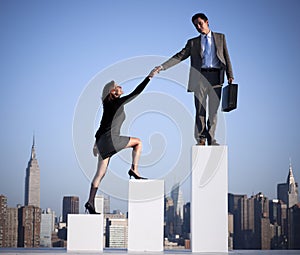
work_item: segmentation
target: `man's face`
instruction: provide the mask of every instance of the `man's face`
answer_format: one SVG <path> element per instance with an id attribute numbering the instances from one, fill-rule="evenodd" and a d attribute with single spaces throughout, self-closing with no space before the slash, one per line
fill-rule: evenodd
<path id="1" fill-rule="evenodd" d="M 209 26 L 208 20 L 206 21 L 202 20 L 204 19 L 198 18 L 193 21 L 193 22 L 196 28 L 199 33 L 206 34 L 210 31 Z"/>

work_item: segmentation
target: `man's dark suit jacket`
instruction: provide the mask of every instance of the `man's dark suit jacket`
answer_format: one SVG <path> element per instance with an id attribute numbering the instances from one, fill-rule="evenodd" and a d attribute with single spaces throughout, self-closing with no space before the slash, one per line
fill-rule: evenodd
<path id="1" fill-rule="evenodd" d="M 201 74 L 201 68 L 202 64 L 203 54 L 201 46 L 201 36 L 199 36 L 188 40 L 184 48 L 168 60 L 162 64 L 163 69 L 165 70 L 169 68 L 190 57 L 191 63 L 189 78 L 188 89 L 189 92 L 195 92 L 201 84 L 203 80 L 203 76 Z M 224 70 L 226 73 L 227 78 L 233 78 L 233 74 L 232 67 L 228 51 L 224 34 L 212 32 L 212 35 L 214 39 L 216 49 L 216 53 L 221 65 L 220 84 L 224 84 Z"/>

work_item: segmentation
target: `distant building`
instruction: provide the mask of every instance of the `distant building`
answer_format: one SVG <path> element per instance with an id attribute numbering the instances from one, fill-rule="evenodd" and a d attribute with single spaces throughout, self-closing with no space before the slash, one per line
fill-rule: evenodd
<path id="1" fill-rule="evenodd" d="M 9 208 L 8 206 L 6 214 L 6 235 L 5 233 L 6 241 L 6 247 L 17 247 L 18 241 L 18 208 Z"/>
<path id="2" fill-rule="evenodd" d="M 237 195 L 229 193 L 228 196 L 228 212 L 232 214 L 233 216 L 233 221 L 234 221 L 232 234 L 233 244 L 233 249 L 240 249 L 245 248 L 246 244 L 246 240 L 245 236 L 247 231 L 249 232 L 248 220 L 247 201 L 247 196 L 245 195 Z"/>
<path id="3" fill-rule="evenodd" d="M 289 209 L 298 203 L 298 185 L 296 181 L 295 183 L 295 179 L 294 177 L 291 163 L 290 163 L 288 176 L 287 179 L 286 183 L 282 183 L 277 185 L 277 195 L 278 199 L 282 201 L 286 204 Z"/>
<path id="4" fill-rule="evenodd" d="M 277 196 L 279 200 L 283 202 L 286 206 L 282 206 L 281 215 L 282 213 L 282 235 L 284 238 L 283 242 L 287 248 L 295 247 L 294 238 L 294 233 L 296 233 L 293 228 L 297 221 L 297 216 L 295 219 L 293 214 L 297 214 L 297 205 L 299 201 L 298 194 L 298 184 L 295 180 L 293 173 L 292 164 L 290 163 L 289 167 L 289 171 L 286 182 L 277 185 Z M 297 242 L 299 243 L 300 238 Z"/>
<path id="5" fill-rule="evenodd" d="M 173 187 L 171 193 L 171 198 L 173 199 L 174 209 L 174 214 L 175 212 L 174 219 L 174 229 L 175 235 L 177 235 L 181 236 L 182 234 L 183 215 L 184 207 L 184 201 L 182 192 L 179 183 L 176 183 Z"/>
<path id="6" fill-rule="evenodd" d="M 110 197 L 108 196 L 104 196 L 104 204 L 103 213 L 105 214 L 109 214 L 110 212 Z"/>
<path id="7" fill-rule="evenodd" d="M 0 247 L 6 247 L 5 244 L 5 237 L 6 219 L 7 204 L 7 200 L 6 196 L 2 195 L 0 195 Z"/>
<path id="8" fill-rule="evenodd" d="M 27 206 L 31 205 L 36 207 L 40 207 L 40 171 L 38 163 L 36 156 L 35 147 L 35 139 L 33 136 L 33 142 L 31 150 L 31 153 L 27 168 L 26 167 L 25 188 L 25 199 L 24 203 L 26 207 Z"/>
<path id="9" fill-rule="evenodd" d="M 233 244 L 234 228 L 234 215 L 232 213 L 228 213 L 228 248 L 229 250 L 233 250 Z"/>
<path id="10" fill-rule="evenodd" d="M 270 249 L 270 244 L 271 240 L 270 235 L 270 230 L 269 209 L 269 202 L 268 198 L 263 195 L 262 193 L 258 193 L 257 195 L 253 196 L 252 195 L 250 199 L 253 201 L 254 208 L 253 206 L 254 211 L 251 210 L 250 213 L 251 215 L 253 212 L 254 226 L 254 234 L 252 240 L 252 247 L 250 248 L 259 249 Z"/>
<path id="11" fill-rule="evenodd" d="M 106 221 L 105 222 L 104 228 L 105 238 L 105 247 L 116 248 L 127 248 L 128 238 L 128 220 L 124 214 L 105 214 Z"/>
<path id="12" fill-rule="evenodd" d="M 300 203 L 297 204 L 293 206 L 294 207 L 289 208 L 289 218 L 288 216 L 289 222 L 289 231 L 288 238 L 289 236 L 288 243 L 288 248 L 291 249 L 300 249 Z"/>
<path id="13" fill-rule="evenodd" d="M 110 212 L 110 197 L 102 194 L 95 196 L 95 206 L 96 212 L 107 214 L 111 213 Z"/>
<path id="14" fill-rule="evenodd" d="M 18 218 L 18 247 L 23 247 L 27 248 L 38 247 L 40 246 L 40 240 L 41 218 L 41 208 L 37 207 L 31 205 L 29 206 L 24 206 L 20 208 L 19 207 Z"/>
<path id="15" fill-rule="evenodd" d="M 17 247 L 18 229 L 18 209 L 16 208 L 11 208 L 7 207 L 7 200 L 6 196 L 2 195 L 0 195 L 0 247 Z"/>
<path id="16" fill-rule="evenodd" d="M 70 214 L 79 214 L 79 197 L 75 196 L 64 196 L 63 201 L 63 210 L 62 214 L 63 218 L 63 222 L 67 223 L 67 215 Z"/>
<path id="17" fill-rule="evenodd" d="M 166 197 L 165 199 L 164 208 L 164 237 L 167 238 L 172 238 L 175 234 L 174 230 L 175 216 L 173 199 L 170 197 Z"/>
<path id="18" fill-rule="evenodd" d="M 190 202 L 189 202 L 184 205 L 183 223 L 183 235 L 184 239 L 190 239 L 191 228 L 190 223 Z"/>
<path id="19" fill-rule="evenodd" d="M 173 187 L 171 192 L 171 196 L 173 200 L 175 212 L 176 216 L 177 214 L 182 221 L 183 219 L 183 213 L 184 201 L 182 191 L 179 183 L 176 183 Z"/>
<path id="20" fill-rule="evenodd" d="M 41 225 L 40 242 L 40 246 L 43 247 L 52 247 L 52 233 L 54 232 L 55 220 L 55 213 L 49 208 L 41 213 Z"/>
<path id="21" fill-rule="evenodd" d="M 59 223 L 58 224 L 58 231 L 57 235 L 59 239 L 66 241 L 67 239 L 67 224 L 65 222 L 61 222 Z"/>
<path id="22" fill-rule="evenodd" d="M 274 199 L 269 201 L 269 215 L 271 226 L 271 249 L 281 249 L 286 248 L 287 244 L 286 246 L 287 231 L 285 227 L 287 223 L 286 212 L 286 205 L 282 201 L 277 199 Z"/>

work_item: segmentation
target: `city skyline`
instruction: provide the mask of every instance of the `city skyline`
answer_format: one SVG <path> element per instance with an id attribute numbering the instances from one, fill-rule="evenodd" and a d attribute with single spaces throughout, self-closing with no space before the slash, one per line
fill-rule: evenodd
<path id="1" fill-rule="evenodd" d="M 296 178 L 294 177 L 292 163 L 290 159 L 287 177 L 287 181 L 282 183 L 282 182 L 276 184 L 276 196 L 270 199 L 279 199 L 286 203 L 289 199 L 287 195 L 283 196 L 279 194 L 286 193 L 289 189 L 287 182 L 293 183 L 292 189 L 298 189 L 298 183 Z M 166 198 L 171 198 L 174 202 L 175 210 L 182 219 L 183 217 L 183 206 L 191 202 L 188 200 L 184 200 L 183 195 L 182 188 L 179 183 L 178 183 L 173 186 L 171 193 L 165 195 Z M 64 208 L 65 200 L 70 204 L 71 204 L 72 199 L 76 198 L 76 213 L 84 213 L 83 209 L 78 205 L 82 205 L 83 201 L 75 194 L 71 195 L 64 195 L 59 203 L 63 205 L 58 211 L 50 207 L 40 208 L 44 210 L 50 209 L 54 211 L 58 217 L 62 217 L 65 223 L 66 218 L 65 211 L 69 210 Z M 33 143 L 31 149 L 31 155 L 26 169 L 26 173 L 31 169 L 33 160 L 33 165 L 39 169 L 38 162 L 36 157 L 35 144 L 35 139 L 33 136 Z M 30 200 L 28 198 L 26 199 L 26 184 L 25 188 L 24 196 L 25 195 L 24 203 L 13 205 L 9 204 L 9 195 L 4 193 L 0 193 L 0 195 L 7 196 L 8 204 L 11 208 L 15 208 L 19 205 L 27 206 L 25 205 L 32 205 L 40 207 L 33 203 L 30 204 L 25 202 Z M 232 193 L 232 194 L 244 196 L 252 196 L 259 193 L 266 194 L 262 191 L 258 191 L 251 194 L 247 194 L 242 192 L 237 194 L 238 193 Z M 292 199 L 294 205 L 296 200 L 299 202 L 299 197 L 294 195 L 293 194 Z M 123 213 L 127 213 L 127 206 L 124 206 L 122 212 Z M 120 210 L 120 208 L 112 208 L 112 210 Z M 25 179 L 25 184 L 28 178 L 27 173 Z M 41 187 L 34 186 L 40 191 Z M 36 195 L 35 190 L 30 191 Z M 107 196 L 109 201 L 112 197 Z M 227 193 L 231 195 L 231 192 Z M 127 202 L 122 201 L 126 204 Z M 271 197 L 265 196 L 269 198 Z M 68 205 L 69 207 L 72 205 Z"/>
<path id="2" fill-rule="evenodd" d="M 138 56 L 152 55 L 169 57 L 182 48 L 188 39 L 198 35 L 189 18 L 197 12 L 207 13 L 212 31 L 225 32 L 236 80 L 239 85 L 238 109 L 224 116 L 226 123 L 226 141 L 229 151 L 229 193 L 253 195 L 261 191 L 268 197 L 276 197 L 276 184 L 285 180 L 290 156 L 296 180 L 300 179 L 300 136 L 298 132 L 300 123 L 296 109 L 300 107 L 298 97 L 300 90 L 295 76 L 300 55 L 297 45 L 300 39 L 298 11 L 300 7 L 299 1 L 289 0 L 262 1 L 256 0 L 246 3 L 234 0 L 230 0 L 220 7 L 220 1 L 185 1 L 156 1 L 152 2 L 128 1 L 103 2 L 91 1 L 87 4 L 81 1 L 71 3 L 58 1 L 32 1 L 20 2 L 4 0 L 0 2 L 0 25 L 3 36 L 0 45 L 1 89 L 0 116 L 5 122 L 1 129 L 0 193 L 7 195 L 9 205 L 23 204 L 25 168 L 29 158 L 33 132 L 35 133 L 37 156 L 41 173 L 41 208 L 52 208 L 57 214 L 61 213 L 61 201 L 64 196 L 80 196 L 80 211 L 83 211 L 84 200 L 87 199 L 90 180 L 85 175 L 86 170 L 80 168 L 73 146 L 72 128 L 75 109 L 81 94 L 90 80 L 98 73 L 119 62 Z M 170 131 L 175 132 L 177 127 L 166 121 L 161 125 L 152 124 L 163 121 L 156 116 L 145 115 L 141 123 L 137 123 L 127 134 L 141 137 L 144 144 L 143 158 L 149 154 L 158 132 L 161 145 L 164 141 L 166 157 L 154 164 L 149 170 L 142 167 L 141 172 L 146 176 L 157 179 L 172 170 L 174 161 L 180 153 L 180 142 Z M 170 81 L 161 78 L 168 71 L 154 77 L 144 94 L 154 93 L 174 98 L 184 106 L 193 117 L 193 102 L 191 94 L 186 93 L 186 88 L 180 87 Z M 128 164 L 123 162 L 121 155 L 112 158 L 110 171 L 127 181 Z M 130 92 L 143 76 L 124 84 L 125 93 Z M 127 203 L 111 197 L 112 208 L 124 209 Z M 185 202 L 189 200 L 188 179 L 182 185 Z M 97 130 L 101 113 L 99 89 L 99 112 L 92 126 Z M 187 132 L 189 146 L 194 145 L 192 131 Z M 146 75 L 152 67 L 145 62 L 143 71 Z M 141 108 L 141 103 L 136 101 L 130 107 Z M 93 142 L 92 133 L 90 150 L 84 153 L 91 153 Z M 153 101 L 161 107 L 157 95 Z M 110 183 L 110 176 L 106 176 L 105 181 Z M 193 126 L 189 124 L 186 129 L 193 130 Z M 189 66 L 189 60 L 182 64 Z M 130 76 L 133 70 L 126 70 Z M 285 123 L 282 131 L 282 118 Z M 145 10 L 155 10 L 155 19 L 153 12 Z"/>
<path id="3" fill-rule="evenodd" d="M 260 192 L 250 197 L 246 195 L 228 193 L 229 244 L 228 249 L 298 249 L 299 245 L 297 239 L 299 235 L 300 211 L 298 184 L 295 180 L 291 163 L 290 163 L 286 181 L 282 183 L 277 184 L 277 199 L 269 199 Z M 43 210 L 32 205 L 24 206 L 19 206 L 16 208 L 7 207 L 7 197 L 0 193 L 0 225 L 2 235 L 0 239 L 0 247 L 52 247 L 52 244 L 59 245 L 65 245 L 66 241 L 67 214 L 79 214 L 79 198 L 75 196 L 64 196 L 63 201 L 63 214 L 59 221 L 55 217 L 55 213 L 51 209 Z M 186 249 L 190 249 L 190 202 L 184 203 L 181 189 L 179 185 L 174 185 L 172 192 L 170 197 L 165 196 L 164 209 L 164 218 L 165 222 L 164 227 L 165 246 L 170 248 L 178 245 Z M 127 214 L 121 214 L 117 212 L 112 214 L 109 210 L 109 198 L 98 197 L 103 202 L 102 209 L 97 209 L 106 215 L 106 247 L 121 248 L 127 248 Z M 56 222 L 56 226 L 58 233 L 54 237 L 54 222 Z M 33 153 L 30 159 L 36 159 Z M 34 146 L 33 142 L 32 152 L 34 152 Z"/>

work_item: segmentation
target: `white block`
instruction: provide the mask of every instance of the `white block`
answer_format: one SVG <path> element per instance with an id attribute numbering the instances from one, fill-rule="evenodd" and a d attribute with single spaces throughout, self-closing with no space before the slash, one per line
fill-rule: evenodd
<path id="1" fill-rule="evenodd" d="M 228 201 L 228 165 L 227 146 L 193 146 L 192 151 L 192 186 L 191 209 L 191 244 L 192 252 L 228 252 Z"/>
<path id="2" fill-rule="evenodd" d="M 81 214 L 69 214 L 68 217 L 67 243 L 67 251 L 78 251 L 99 252 L 103 251 L 103 214 L 95 215 L 85 214 L 87 215 Z"/>
<path id="3" fill-rule="evenodd" d="M 159 252 L 163 251 L 163 235 L 164 213 L 164 180 L 130 180 L 129 182 L 128 227 L 128 251 L 141 252 L 147 251 L 154 252 Z"/>

